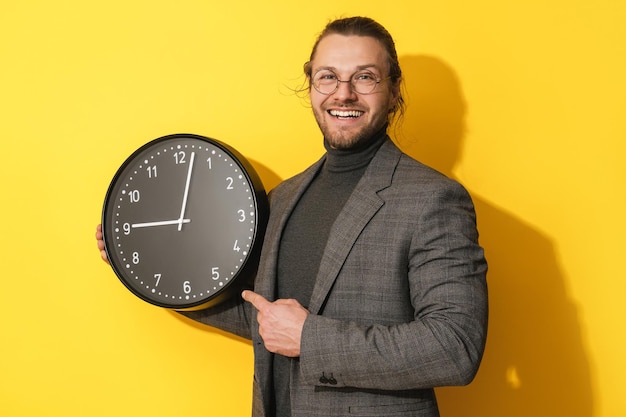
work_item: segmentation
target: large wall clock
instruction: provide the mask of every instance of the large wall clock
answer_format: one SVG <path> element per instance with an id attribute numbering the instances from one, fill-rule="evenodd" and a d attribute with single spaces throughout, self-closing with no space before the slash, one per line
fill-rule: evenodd
<path id="1" fill-rule="evenodd" d="M 244 287 L 250 286 L 256 272 L 269 211 L 266 193 L 260 179 L 251 164 L 233 148 L 217 140 L 193 134 L 176 134 L 155 139 L 136 150 L 120 167 L 109 186 L 104 203 L 102 223 L 106 253 L 114 272 L 125 286 L 138 297 L 154 305 L 175 310 L 194 310 L 212 307 L 237 293 Z"/>

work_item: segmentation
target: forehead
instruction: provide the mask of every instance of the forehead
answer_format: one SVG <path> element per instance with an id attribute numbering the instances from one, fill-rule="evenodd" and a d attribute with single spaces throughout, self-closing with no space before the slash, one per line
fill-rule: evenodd
<path id="1" fill-rule="evenodd" d="M 353 71 L 365 67 L 375 68 L 382 72 L 388 71 L 388 55 L 381 43 L 375 38 L 367 36 L 363 36 L 331 34 L 322 38 L 317 47 L 312 63 L 312 69 L 314 73 L 321 68 L 331 68 L 337 71 Z"/>

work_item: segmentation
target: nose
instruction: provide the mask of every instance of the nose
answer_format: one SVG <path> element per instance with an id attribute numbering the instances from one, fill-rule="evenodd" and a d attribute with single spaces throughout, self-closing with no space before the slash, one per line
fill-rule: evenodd
<path id="1" fill-rule="evenodd" d="M 335 98 L 339 100 L 355 100 L 357 95 L 354 89 L 350 80 L 342 81 L 344 80 L 338 80 L 338 84 L 337 89 L 334 93 Z"/>

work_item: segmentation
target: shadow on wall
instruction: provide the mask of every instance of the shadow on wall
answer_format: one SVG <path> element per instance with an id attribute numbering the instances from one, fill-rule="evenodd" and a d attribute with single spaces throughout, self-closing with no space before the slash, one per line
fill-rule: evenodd
<path id="1" fill-rule="evenodd" d="M 551 417 L 555 416 L 590 417 L 593 413 L 593 400 L 589 364 L 582 345 L 581 330 L 576 307 L 566 292 L 564 278 L 556 259 L 553 246 L 547 237 L 510 214 L 477 196 L 473 196 L 477 214 L 481 245 L 485 248 L 489 269 L 490 320 L 486 352 L 479 372 L 473 383 L 466 387 L 445 387 L 437 390 L 442 415 L 449 417 Z M 405 76 L 408 107 L 397 141 L 405 152 L 451 177 L 454 165 L 460 159 L 466 127 L 465 122 L 467 108 L 458 77 L 448 65 L 433 56 L 405 56 L 399 60 Z"/>

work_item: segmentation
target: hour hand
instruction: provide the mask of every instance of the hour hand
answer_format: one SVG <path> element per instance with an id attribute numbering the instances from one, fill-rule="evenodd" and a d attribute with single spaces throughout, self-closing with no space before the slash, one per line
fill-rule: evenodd
<path id="1" fill-rule="evenodd" d="M 133 228 L 141 228 L 159 226 L 174 225 L 178 225 L 184 223 L 188 223 L 192 220 L 188 219 L 177 219 L 175 220 L 157 221 L 151 222 L 137 223 L 131 224 L 132 229 Z"/>

